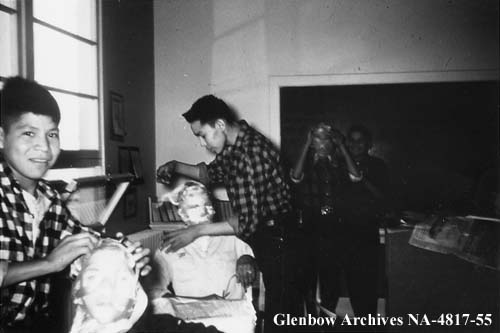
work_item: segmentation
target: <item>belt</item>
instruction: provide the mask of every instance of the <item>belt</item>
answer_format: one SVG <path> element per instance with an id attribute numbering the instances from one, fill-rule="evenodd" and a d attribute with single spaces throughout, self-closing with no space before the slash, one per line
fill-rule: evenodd
<path id="1" fill-rule="evenodd" d="M 320 214 L 324 216 L 326 215 L 330 215 L 334 213 L 333 207 L 329 205 L 325 205 L 320 208 Z"/>
<path id="2" fill-rule="evenodd" d="M 284 225 L 283 221 L 286 219 L 293 217 L 291 216 L 293 215 L 289 212 L 286 212 L 281 214 L 267 219 L 263 221 L 262 225 L 266 227 L 279 227 Z"/>
<path id="3" fill-rule="evenodd" d="M 251 244 L 258 241 L 264 239 L 275 239 L 283 243 L 284 239 L 282 224 L 275 218 L 271 219 L 268 219 L 258 224 L 257 229 L 250 237 L 248 241 L 251 246 L 254 246 Z"/>
<path id="4" fill-rule="evenodd" d="M 268 227 L 273 227 L 277 225 L 277 222 L 273 219 L 268 219 L 270 220 L 266 220 L 264 223 L 265 226 Z"/>

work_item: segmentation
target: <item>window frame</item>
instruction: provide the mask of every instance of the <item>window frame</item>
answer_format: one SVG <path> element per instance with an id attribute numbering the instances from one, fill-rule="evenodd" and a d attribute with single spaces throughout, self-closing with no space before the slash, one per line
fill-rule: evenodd
<path id="1" fill-rule="evenodd" d="M 34 81 L 35 75 L 34 66 L 35 62 L 34 47 L 34 25 L 37 24 L 75 39 L 79 41 L 96 47 L 96 73 L 97 83 L 96 95 L 91 95 L 50 86 L 42 84 L 48 90 L 78 97 L 81 97 L 97 101 L 98 123 L 98 149 L 94 150 L 83 149 L 77 150 L 61 150 L 58 160 L 51 170 L 51 179 L 58 179 L 58 169 L 64 169 L 66 175 L 67 169 L 80 168 L 87 168 L 96 170 L 94 176 L 100 176 L 105 174 L 105 152 L 104 129 L 103 74 L 102 65 L 103 61 L 102 46 L 102 0 L 95 0 L 96 10 L 96 40 L 94 41 L 65 30 L 39 19 L 34 17 L 32 0 L 16 0 L 16 9 L 0 4 L 0 11 L 15 15 L 17 15 L 17 37 L 18 75 Z M 0 81 L 3 83 L 7 77 L 0 76 Z"/>
<path id="2" fill-rule="evenodd" d="M 19 8 L 21 0 L 16 0 L 16 9 L 7 6 L 0 3 L 0 12 L 3 12 L 12 15 L 16 15 L 17 17 L 16 24 L 17 22 L 17 46 L 18 68 L 18 74 L 21 75 L 21 67 L 22 69 L 21 60 L 21 46 L 22 48 L 21 41 L 21 35 L 20 10 Z M 0 81 L 3 84 L 7 77 L 0 75 Z"/>

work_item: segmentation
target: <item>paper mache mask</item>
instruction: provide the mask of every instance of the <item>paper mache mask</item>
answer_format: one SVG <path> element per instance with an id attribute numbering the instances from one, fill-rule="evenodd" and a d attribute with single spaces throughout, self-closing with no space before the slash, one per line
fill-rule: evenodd
<path id="1" fill-rule="evenodd" d="M 186 181 L 186 182 L 178 186 L 172 191 L 167 193 L 163 196 L 163 200 L 168 200 L 174 205 L 178 206 L 178 213 L 186 224 L 195 224 L 207 222 L 211 222 L 215 212 L 206 187 L 201 183 L 194 181 Z"/>
<path id="2" fill-rule="evenodd" d="M 73 285 L 72 295 L 76 310 L 73 318 L 73 322 L 70 333 L 118 333 L 127 332 L 140 317 L 147 306 L 147 297 L 138 280 L 139 273 L 135 271 L 135 261 L 124 245 L 113 239 L 101 239 L 99 244 L 89 256 L 81 257 L 74 266 L 80 266 L 79 273 Z"/>

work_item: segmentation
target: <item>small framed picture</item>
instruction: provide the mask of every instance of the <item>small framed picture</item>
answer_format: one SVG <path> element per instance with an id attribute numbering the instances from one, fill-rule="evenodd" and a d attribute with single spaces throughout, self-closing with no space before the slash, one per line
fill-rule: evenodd
<path id="1" fill-rule="evenodd" d="M 129 147 L 124 147 L 122 146 L 118 148 L 118 165 L 119 173 L 133 173 L 130 156 Z"/>
<path id="2" fill-rule="evenodd" d="M 137 181 L 142 182 L 144 179 L 142 163 L 139 148 L 137 147 L 129 147 L 130 157 L 133 173 Z"/>
<path id="3" fill-rule="evenodd" d="M 123 141 L 124 137 L 127 135 L 126 131 L 124 101 L 124 99 L 122 95 L 112 91 L 110 91 L 110 106 L 111 128 L 111 139 L 119 141 Z"/>
<path id="4" fill-rule="evenodd" d="M 124 195 L 124 210 L 123 214 L 124 218 L 130 218 L 136 216 L 137 212 L 137 189 L 134 187 L 132 187 L 128 189 Z"/>
<path id="5" fill-rule="evenodd" d="M 131 146 L 120 146 L 119 149 L 119 173 L 129 173 L 134 175 L 134 179 L 133 183 L 135 184 L 144 183 L 144 177 L 141 157 L 139 147 Z"/>

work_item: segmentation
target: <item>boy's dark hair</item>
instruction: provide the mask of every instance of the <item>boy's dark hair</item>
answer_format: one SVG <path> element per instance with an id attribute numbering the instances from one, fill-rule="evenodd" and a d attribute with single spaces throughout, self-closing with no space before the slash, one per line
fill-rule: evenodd
<path id="1" fill-rule="evenodd" d="M 192 106 L 189 110 L 182 115 L 189 123 L 199 120 L 202 125 L 208 123 L 213 125 L 217 119 L 223 119 L 230 124 L 235 123 L 237 119 L 233 111 L 229 107 L 222 99 L 218 98 L 213 95 L 205 95 L 197 100 Z"/>
<path id="2" fill-rule="evenodd" d="M 371 132 L 368 128 L 364 126 L 359 124 L 354 124 L 356 125 L 351 126 L 348 132 L 349 137 L 353 132 L 357 132 L 361 133 L 363 137 L 367 143 L 368 146 L 371 147 L 373 143 L 373 137 Z"/>
<path id="3" fill-rule="evenodd" d="M 8 131 L 11 124 L 17 120 L 25 113 L 31 112 L 38 115 L 44 115 L 50 117 L 58 125 L 60 121 L 60 111 L 57 102 L 47 89 L 36 82 L 18 76 L 9 78 L 5 82 L 4 86 L 0 94 L 0 120 L 4 131 Z"/>

